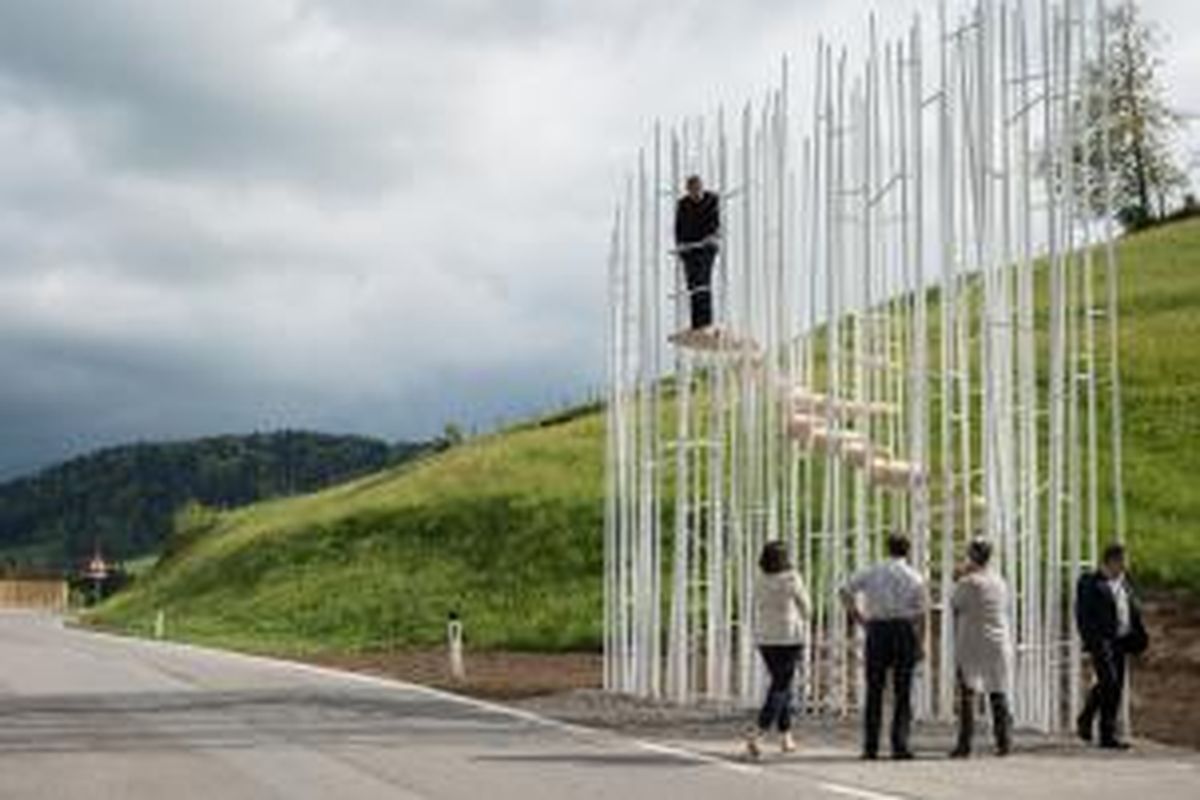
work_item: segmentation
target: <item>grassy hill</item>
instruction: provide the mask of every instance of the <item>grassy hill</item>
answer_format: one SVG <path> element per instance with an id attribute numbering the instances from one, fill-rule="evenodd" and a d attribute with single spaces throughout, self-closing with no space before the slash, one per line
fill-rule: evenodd
<path id="1" fill-rule="evenodd" d="M 594 411 L 570 420 L 477 439 L 431 457 L 309 496 L 273 501 L 222 514 L 195 511 L 182 517 L 179 535 L 192 541 L 165 560 L 132 590 L 102 608 L 101 622 L 145 630 L 156 608 L 166 608 L 174 635 L 248 648 L 290 651 L 384 648 L 394 643 L 427 644 L 440 640 L 446 613 L 453 608 L 465 616 L 473 645 L 563 649 L 594 645 L 599 640 L 596 620 L 600 606 L 602 498 L 602 419 Z"/>
<path id="2" fill-rule="evenodd" d="M 603 419 L 596 410 L 471 441 L 450 451 L 313 495 L 261 504 L 223 514 L 193 513 L 181 521 L 182 546 L 128 592 L 99 610 L 99 622 L 145 631 L 157 607 L 168 610 L 173 635 L 237 647 L 283 651 L 367 649 L 438 642 L 447 610 L 462 612 L 475 646 L 552 649 L 598 646 L 600 633 Z M 1200 591 L 1200 414 L 1200 219 L 1145 232 L 1122 242 L 1122 349 L 1126 412 L 1126 465 L 1130 534 L 1136 568 L 1143 582 Z"/>

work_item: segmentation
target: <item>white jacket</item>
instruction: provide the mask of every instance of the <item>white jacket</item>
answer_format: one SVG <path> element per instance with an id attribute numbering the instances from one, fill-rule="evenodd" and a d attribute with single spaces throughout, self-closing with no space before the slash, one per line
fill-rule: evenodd
<path id="1" fill-rule="evenodd" d="M 810 605 L 808 591 L 801 576 L 792 569 L 773 574 L 760 574 L 755 586 L 755 606 L 754 627 L 756 642 L 760 645 L 793 645 L 806 643 Z"/>
<path id="2" fill-rule="evenodd" d="M 959 579 L 955 585 L 952 598 L 955 626 L 955 655 L 958 668 L 966 685 L 975 691 L 998 692 L 1009 692 L 1011 688 L 1013 653 L 1013 646 L 1008 616 L 1008 589 L 1002 578 L 991 569 L 971 573 Z"/>

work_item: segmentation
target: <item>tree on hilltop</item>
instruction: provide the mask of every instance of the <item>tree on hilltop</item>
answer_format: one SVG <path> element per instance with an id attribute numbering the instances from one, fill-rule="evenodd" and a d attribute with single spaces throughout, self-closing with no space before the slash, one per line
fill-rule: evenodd
<path id="1" fill-rule="evenodd" d="M 1187 176 L 1180 164 L 1175 140 L 1184 125 L 1183 118 L 1169 106 L 1160 77 L 1162 37 L 1157 27 L 1143 19 L 1136 3 L 1125 2 L 1109 12 L 1107 23 L 1106 71 L 1098 61 L 1089 65 L 1084 77 L 1083 114 L 1087 124 L 1086 146 L 1077 153 L 1077 161 L 1085 176 L 1082 188 L 1089 206 L 1098 215 L 1109 207 L 1103 178 L 1105 141 L 1110 148 L 1111 207 L 1128 229 L 1139 229 L 1168 215 L 1168 203 L 1175 202 L 1187 187 Z"/>

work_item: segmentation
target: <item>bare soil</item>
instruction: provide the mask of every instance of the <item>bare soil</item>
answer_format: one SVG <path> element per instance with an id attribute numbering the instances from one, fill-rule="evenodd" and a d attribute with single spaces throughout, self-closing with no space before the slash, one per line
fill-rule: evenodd
<path id="1" fill-rule="evenodd" d="M 309 658 L 313 663 L 447 689 L 467 695 L 494 700 L 516 700 L 583 689 L 600 688 L 602 679 L 602 659 L 599 653 L 541 653 L 496 651 L 466 652 L 466 681 L 458 682 L 451 678 L 446 651 L 414 650 L 367 654 L 326 655 Z"/>
<path id="2" fill-rule="evenodd" d="M 1179 595 L 1159 594 L 1148 598 L 1143 609 L 1151 643 L 1147 653 L 1132 664 L 1131 678 L 1132 686 L 1131 708 L 1135 735 L 1166 743 L 1200 749 L 1200 602 L 1196 598 Z"/>
<path id="3" fill-rule="evenodd" d="M 467 680 L 461 684 L 450 677 L 445 652 L 425 650 L 353 655 L 330 655 L 311 658 L 314 663 L 439 687 L 477 697 L 505 701 L 526 701 L 532 698 L 546 698 L 552 706 L 600 702 L 590 693 L 577 691 L 600 688 L 602 664 L 599 653 L 467 652 Z M 1147 653 L 1132 664 L 1132 709 L 1135 736 L 1163 743 L 1200 749 L 1200 602 L 1187 596 L 1160 594 L 1147 599 L 1144 612 L 1152 644 Z M 550 700 L 550 695 L 564 695 L 557 700 Z"/>

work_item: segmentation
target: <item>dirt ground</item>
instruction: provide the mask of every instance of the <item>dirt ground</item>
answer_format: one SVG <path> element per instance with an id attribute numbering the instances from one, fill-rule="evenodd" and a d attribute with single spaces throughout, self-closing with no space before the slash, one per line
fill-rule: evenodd
<path id="1" fill-rule="evenodd" d="M 1144 614 L 1151 642 L 1148 652 L 1133 664 L 1131 705 L 1135 735 L 1173 744 L 1200 749 L 1200 602 L 1179 596 L 1155 595 L 1146 599 Z"/>
<path id="2" fill-rule="evenodd" d="M 1151 649 L 1132 666 L 1132 711 L 1135 736 L 1165 743 L 1200 749 L 1200 603 L 1179 596 L 1157 595 L 1146 599 L 1145 615 L 1151 639 Z M 602 667 L 600 655 L 592 653 L 549 654 L 506 652 L 479 652 L 467 654 L 467 680 L 459 684 L 449 677 L 445 652 L 438 650 L 320 657 L 312 660 L 320 664 L 440 687 L 478 697 L 506 701 L 517 701 L 568 693 L 574 690 L 600 688 Z"/>
<path id="3" fill-rule="evenodd" d="M 602 680 L 602 659 L 599 653 L 538 653 L 494 651 L 468 652 L 466 656 L 466 681 L 461 683 L 450 678 L 446 651 L 420 650 L 373 654 L 322 656 L 309 659 L 317 664 L 382 676 L 438 687 L 473 696 L 496 700 L 516 700 L 571 691 L 576 689 L 599 688 Z"/>

